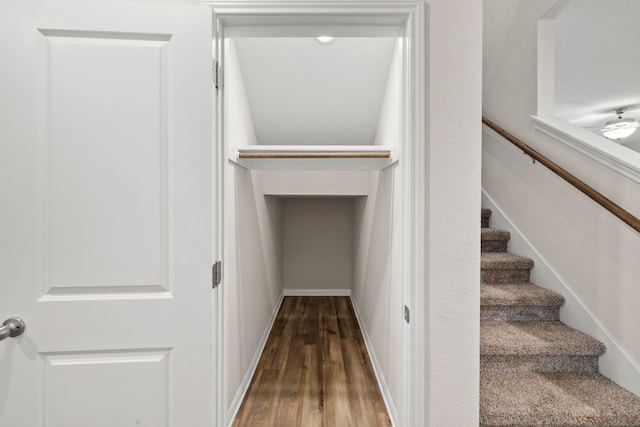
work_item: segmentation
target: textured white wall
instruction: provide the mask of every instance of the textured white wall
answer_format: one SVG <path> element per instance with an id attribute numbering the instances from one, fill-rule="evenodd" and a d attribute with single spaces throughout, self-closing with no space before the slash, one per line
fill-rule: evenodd
<path id="1" fill-rule="evenodd" d="M 247 372 L 250 364 L 282 293 L 282 205 L 280 200 L 264 196 L 261 187 L 250 171 L 227 163 L 225 174 L 225 215 L 224 258 L 225 262 L 224 277 L 224 343 L 223 347 L 225 367 L 223 371 L 225 420 L 231 416 L 230 407 Z M 231 43 L 228 49 L 226 81 L 227 101 L 227 146 L 233 142 L 243 144 L 256 143 L 237 60 Z"/>
<path id="2" fill-rule="evenodd" d="M 635 366 L 635 372 L 622 371 L 611 350 L 601 358 L 601 371 L 629 388 L 640 390 L 638 370 L 640 359 L 640 342 L 637 338 L 637 327 L 640 323 L 640 295 L 638 291 L 640 235 L 540 165 L 535 165 L 518 150 L 508 147 L 488 131 L 483 140 L 483 187 L 488 194 L 547 260 L 596 321 L 602 325 L 603 329 L 594 328 L 592 323 L 573 322 L 581 316 L 567 308 L 560 314 L 570 325 L 596 336 L 607 332 L 628 355 Z M 483 110 L 485 115 L 635 215 L 640 217 L 639 185 L 554 140 L 534 131 L 530 116 L 536 113 L 536 20 L 556 1 L 498 0 L 485 0 Z"/>
<path id="3" fill-rule="evenodd" d="M 480 250 L 479 235 L 481 139 L 480 133 L 482 45 L 482 2 L 475 0 L 433 0 L 426 3 L 430 6 L 428 24 L 427 106 L 428 110 L 427 151 L 427 184 L 426 289 L 425 295 L 426 369 L 425 389 L 427 405 L 427 426 L 465 426 L 478 425 L 479 403 L 479 254 Z"/>
<path id="4" fill-rule="evenodd" d="M 284 289 L 313 290 L 350 289 L 352 272 L 351 254 L 352 248 L 352 199 L 348 198 L 288 198 L 284 199 L 284 224 L 283 275 Z"/>

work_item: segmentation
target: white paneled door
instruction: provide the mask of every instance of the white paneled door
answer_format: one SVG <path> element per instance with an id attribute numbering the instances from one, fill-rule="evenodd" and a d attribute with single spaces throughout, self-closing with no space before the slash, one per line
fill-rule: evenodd
<path id="1" fill-rule="evenodd" d="M 214 258 L 214 226 L 211 77 L 211 11 L 207 8 L 119 2 L 20 0 L 3 0 L 0 6 L 0 321 L 15 315 L 26 321 L 25 334 L 0 340 L 0 427 L 107 427 L 142 426 L 209 427 L 212 419 L 212 310 L 211 265 Z"/>

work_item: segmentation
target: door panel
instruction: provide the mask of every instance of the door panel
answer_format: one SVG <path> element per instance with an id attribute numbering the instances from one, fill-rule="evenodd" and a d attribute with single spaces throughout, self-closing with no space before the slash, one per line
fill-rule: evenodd
<path id="1" fill-rule="evenodd" d="M 46 129 L 40 150 L 43 155 L 42 214 L 47 220 L 43 235 L 44 290 L 46 296 L 65 295 L 88 296 L 99 294 L 122 294 L 169 291 L 167 267 L 171 264 L 168 252 L 172 232 L 168 219 L 169 208 L 168 173 L 172 169 L 168 164 L 168 116 L 170 35 L 111 33 L 40 30 L 44 46 L 43 87 Z"/>
<path id="2" fill-rule="evenodd" d="M 216 254 L 214 219 L 211 78 L 211 13 L 208 8 L 111 2 L 8 1 L 0 14 L 2 67 L 0 73 L 0 193 L 2 197 L 0 227 L 0 323 L 8 316 L 21 316 L 27 325 L 24 335 L 0 341 L 0 426 L 19 426 L 210 426 L 212 418 L 212 324 L 211 264 Z"/>
<path id="3" fill-rule="evenodd" d="M 43 406 L 45 425 L 108 427 L 133 425 L 163 426 L 168 425 L 169 418 L 167 410 L 169 399 L 169 349 L 139 351 L 122 351 L 63 353 L 42 354 Z M 136 406 L 131 405 L 130 401 L 136 401 Z M 119 408 L 116 412 L 110 408 Z M 89 420 L 86 414 L 91 414 Z"/>

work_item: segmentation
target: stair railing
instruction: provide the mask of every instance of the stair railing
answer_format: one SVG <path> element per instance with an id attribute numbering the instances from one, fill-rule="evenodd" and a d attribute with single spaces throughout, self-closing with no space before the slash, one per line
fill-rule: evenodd
<path id="1" fill-rule="evenodd" d="M 514 136 L 490 120 L 483 116 L 482 123 L 513 144 L 524 152 L 528 156 L 542 164 L 600 205 L 638 232 L 640 232 L 640 220 L 636 217 L 572 174 L 567 171 Z"/>

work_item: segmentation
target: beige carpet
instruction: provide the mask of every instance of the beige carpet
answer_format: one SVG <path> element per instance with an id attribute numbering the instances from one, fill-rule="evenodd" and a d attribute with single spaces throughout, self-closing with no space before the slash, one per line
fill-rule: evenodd
<path id="1" fill-rule="evenodd" d="M 598 373 L 598 357 L 606 351 L 603 344 L 591 337 L 559 322 L 559 308 L 564 302 L 564 297 L 530 282 L 530 270 L 535 266 L 532 260 L 507 252 L 507 243 L 510 237 L 508 231 L 489 228 L 491 211 L 483 208 L 481 238 L 481 340 L 480 425 L 485 427 L 500 426 L 640 426 L 640 398 L 619 386 Z"/>

